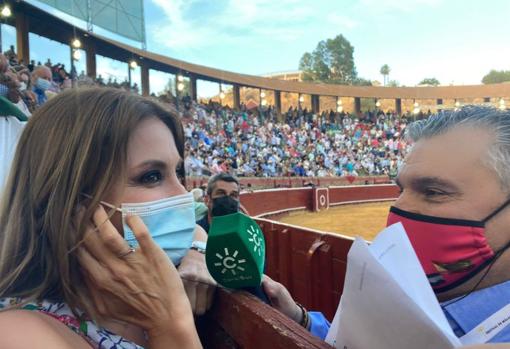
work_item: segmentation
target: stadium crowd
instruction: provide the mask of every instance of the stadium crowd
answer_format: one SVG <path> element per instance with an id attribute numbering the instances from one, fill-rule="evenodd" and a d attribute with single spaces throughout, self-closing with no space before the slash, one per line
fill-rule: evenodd
<path id="1" fill-rule="evenodd" d="M 238 176 L 260 176 L 264 177 L 287 176 L 305 176 L 312 177 L 374 175 L 395 175 L 407 148 L 406 144 L 400 137 L 407 124 L 406 118 L 392 113 L 367 113 L 358 118 L 344 113 L 324 113 L 319 116 L 300 108 L 291 108 L 282 117 L 286 122 L 278 121 L 273 109 L 267 108 L 253 112 L 243 107 L 240 112 L 211 102 L 207 105 L 194 105 L 183 119 L 188 155 L 185 161 L 186 173 L 193 176 L 209 175 L 221 172 L 228 172 Z"/>
<path id="2" fill-rule="evenodd" d="M 227 172 L 236 176 L 276 177 L 287 176 L 314 177 L 377 175 L 395 176 L 407 149 L 405 141 L 400 137 L 407 124 L 407 118 L 390 112 L 368 112 L 358 116 L 334 112 L 317 115 L 301 107 L 291 108 L 282 115 L 278 115 L 273 107 L 261 107 L 249 110 L 243 104 L 240 112 L 211 101 L 207 104 L 195 103 L 187 96 L 178 101 L 168 93 L 157 97 L 161 102 L 176 104 L 181 114 L 185 133 L 187 155 L 184 162 L 186 174 L 192 176 L 207 176 L 221 172 Z M 76 86 L 90 86 L 95 85 L 119 88 L 138 93 L 139 89 L 135 83 L 132 87 L 127 80 L 119 83 L 114 79 L 104 80 L 100 75 L 94 81 L 83 73 L 77 75 L 73 68 L 68 72 L 63 64 L 53 64 L 49 59 L 43 64 L 32 61 L 28 65 L 18 62 L 13 46 L 4 55 L 0 55 L 0 96 L 12 102 L 28 118 L 34 110 L 60 91 Z"/>

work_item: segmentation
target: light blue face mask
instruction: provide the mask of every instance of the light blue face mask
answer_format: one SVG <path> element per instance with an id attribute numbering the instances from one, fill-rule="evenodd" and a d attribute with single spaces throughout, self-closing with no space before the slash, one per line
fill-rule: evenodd
<path id="1" fill-rule="evenodd" d="M 132 230 L 127 224 L 126 219 L 129 216 L 135 215 L 139 216 L 147 227 L 155 243 L 163 249 L 172 261 L 174 265 L 179 265 L 182 259 L 187 253 L 193 241 L 195 226 L 195 213 L 193 195 L 191 192 L 185 194 L 171 197 L 155 201 L 138 203 L 127 203 L 121 204 L 121 208 L 115 208 L 122 213 L 122 218 L 124 233 L 124 238 L 131 247 L 137 247 L 138 243 Z"/>
<path id="2" fill-rule="evenodd" d="M 36 81 L 35 84 L 36 87 L 41 90 L 44 91 L 48 90 L 51 86 L 51 82 L 45 79 L 43 79 L 39 77 Z"/>

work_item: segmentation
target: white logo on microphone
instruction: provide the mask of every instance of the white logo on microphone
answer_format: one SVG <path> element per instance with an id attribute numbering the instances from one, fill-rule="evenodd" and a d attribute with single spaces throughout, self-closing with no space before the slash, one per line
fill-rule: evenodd
<path id="1" fill-rule="evenodd" d="M 260 257 L 262 253 L 262 241 L 263 241 L 260 233 L 258 229 L 252 225 L 248 228 L 248 231 L 247 231 L 250 236 L 251 237 L 247 240 L 253 243 L 253 251 L 257 253 Z"/>
<path id="2" fill-rule="evenodd" d="M 220 261 L 213 264 L 217 267 L 223 267 L 221 273 L 224 274 L 228 270 L 233 274 L 231 275 L 236 275 L 236 270 L 245 271 L 243 267 L 239 265 L 244 263 L 247 261 L 244 259 L 236 259 L 239 252 L 238 250 L 235 250 L 231 256 L 227 247 L 224 247 L 224 256 L 218 253 L 215 255 L 220 259 L 221 263 Z"/>

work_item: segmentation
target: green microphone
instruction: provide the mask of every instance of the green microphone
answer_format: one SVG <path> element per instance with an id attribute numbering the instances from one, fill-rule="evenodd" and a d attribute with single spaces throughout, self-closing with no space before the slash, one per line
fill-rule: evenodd
<path id="1" fill-rule="evenodd" d="M 239 289 L 247 289 L 253 287 L 259 287 L 261 284 L 265 261 L 265 242 L 263 234 L 257 223 L 247 215 L 238 212 L 236 213 L 213 217 L 209 231 L 206 252 L 206 261 L 208 269 L 212 277 L 221 285 L 228 288 Z"/>

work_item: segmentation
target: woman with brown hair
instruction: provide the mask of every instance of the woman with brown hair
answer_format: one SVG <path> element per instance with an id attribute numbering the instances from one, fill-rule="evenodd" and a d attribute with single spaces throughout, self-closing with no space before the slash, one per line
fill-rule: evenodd
<path id="1" fill-rule="evenodd" d="M 47 348 L 201 348 L 194 323 L 192 308 L 174 264 L 180 263 L 194 234 L 194 222 L 189 203 L 191 196 L 178 181 L 177 172 L 184 156 L 183 128 L 175 115 L 152 101 L 117 90 L 97 89 L 69 90 L 49 101 L 33 114 L 20 139 L 0 208 L 0 308 L 0 347 L 13 349 L 30 347 Z"/>

